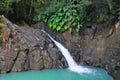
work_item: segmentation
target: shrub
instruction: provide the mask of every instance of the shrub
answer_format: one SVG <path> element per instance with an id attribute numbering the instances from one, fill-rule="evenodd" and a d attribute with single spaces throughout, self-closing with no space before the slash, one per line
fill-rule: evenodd
<path id="1" fill-rule="evenodd" d="M 73 0 L 69 2 L 67 2 L 66 0 L 67 4 L 65 4 L 65 1 L 64 1 L 58 2 L 54 2 L 53 4 L 49 4 L 49 6 L 45 9 L 44 10 L 44 11 L 35 17 L 34 18 L 35 21 L 39 21 L 41 20 L 47 23 L 48 23 L 49 27 L 57 31 L 63 32 L 67 30 L 69 29 L 67 28 L 70 28 L 71 31 L 76 30 L 74 31 L 79 32 L 79 30 L 83 25 L 85 23 L 86 15 L 85 8 L 92 3 L 90 0 Z M 70 25 L 70 27 L 68 26 L 68 22 L 72 23 Z"/>

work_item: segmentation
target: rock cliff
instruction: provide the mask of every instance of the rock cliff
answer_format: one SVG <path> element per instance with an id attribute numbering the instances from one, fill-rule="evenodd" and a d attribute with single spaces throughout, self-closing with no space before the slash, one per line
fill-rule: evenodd
<path id="1" fill-rule="evenodd" d="M 64 45 L 66 48 L 67 46 L 67 38 L 68 40 L 67 32 L 61 34 L 53 31 L 47 28 L 46 27 L 43 23 L 36 24 L 35 26 L 37 26 L 41 29 L 36 29 L 29 27 L 24 27 L 16 25 L 12 23 L 8 20 L 5 18 L 0 18 L 0 21 L 5 24 L 10 30 L 11 28 L 11 35 L 5 45 L 9 47 L 3 48 L 0 51 L 0 73 L 16 72 L 20 71 L 35 70 L 47 69 L 58 68 L 65 68 L 68 66 L 66 61 L 62 54 L 61 53 L 57 48 L 53 42 L 49 39 L 47 35 L 40 31 L 43 26 L 47 32 L 51 35 L 58 41 Z M 120 20 L 116 22 L 116 24 L 107 25 L 103 24 L 93 24 L 89 26 L 87 26 L 81 29 L 82 30 L 78 33 L 73 33 L 71 36 L 71 43 L 69 49 L 70 52 L 74 59 L 78 64 L 99 67 L 106 69 L 116 80 L 119 80 L 120 78 L 119 76 L 120 72 L 120 35 Z M 92 26 L 96 26 L 96 32 L 92 27 Z M 105 28 L 107 27 L 105 26 L 111 26 L 109 27 Z"/>

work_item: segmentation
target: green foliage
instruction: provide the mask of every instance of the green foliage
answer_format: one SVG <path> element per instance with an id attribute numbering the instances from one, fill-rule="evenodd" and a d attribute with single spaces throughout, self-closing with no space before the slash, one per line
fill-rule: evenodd
<path id="1" fill-rule="evenodd" d="M 97 18 L 98 22 L 105 22 L 109 19 L 110 19 L 108 12 L 109 11 L 105 8 L 103 8 L 98 10 L 97 9 L 98 16 L 98 20 Z"/>
<path id="2" fill-rule="evenodd" d="M 69 28 L 68 24 L 70 21 L 71 25 L 70 26 L 71 30 L 73 30 L 75 28 L 77 32 L 78 32 L 80 28 L 83 24 L 83 20 L 81 18 L 81 22 L 77 13 L 77 10 L 76 9 L 72 9 L 69 13 L 69 9 L 68 6 L 66 6 L 62 8 L 58 8 L 60 9 L 53 15 L 52 15 L 48 21 L 48 23 L 49 27 L 57 31 L 61 31 L 61 32 L 65 31 Z"/>
<path id="3" fill-rule="evenodd" d="M 87 22 L 90 23 L 102 23 L 107 21 L 110 20 L 110 16 L 111 16 L 108 4 L 107 0 L 100 0 L 102 1 L 97 0 L 93 0 L 93 4 L 88 7 L 87 10 Z"/>
<path id="4" fill-rule="evenodd" d="M 49 17 L 54 13 L 60 8 L 64 6 L 65 4 L 64 0 L 61 0 L 61 2 L 55 1 L 57 0 L 53 0 L 51 1 L 45 2 L 43 6 L 36 9 L 35 8 L 36 14 L 37 15 L 35 15 L 33 20 L 36 21 L 42 21 L 47 22 Z"/>
<path id="5" fill-rule="evenodd" d="M 33 19 L 34 14 L 35 16 L 36 11 L 40 6 L 41 8 L 42 3 L 43 5 L 45 0 L 1 0 L 0 3 L 0 13 L 1 11 L 0 15 L 4 14 L 5 16 L 11 18 L 11 20 L 18 21 L 22 21 L 20 20 L 25 21 L 29 23 L 32 23 Z"/>
<path id="6" fill-rule="evenodd" d="M 109 16 L 107 14 L 103 13 L 99 15 L 98 22 L 106 22 L 109 18 Z"/>
<path id="7" fill-rule="evenodd" d="M 65 1 L 62 1 L 58 3 L 59 2 L 55 2 L 52 4 L 48 4 L 50 5 L 46 8 L 44 8 L 44 11 L 35 17 L 34 18 L 35 21 L 40 21 L 40 20 L 45 22 L 48 23 L 49 27 L 57 31 L 63 32 L 67 30 L 68 30 L 69 27 L 71 31 L 76 30 L 74 31 L 79 32 L 80 28 L 82 27 L 86 20 L 85 21 L 86 15 L 85 8 L 92 3 L 90 0 L 85 0 L 87 1 L 83 0 L 79 1 L 80 0 L 74 0 L 69 2 Z M 70 23 L 70 26 L 68 26 L 68 23 Z M 67 2 L 66 4 L 64 3 Z"/>
<path id="8" fill-rule="evenodd" d="M 1 23 L 0 24 L 0 28 L 6 27 L 5 26 L 5 24 Z"/>
<path id="9" fill-rule="evenodd" d="M 113 2 L 113 10 L 111 12 L 114 14 L 118 13 L 119 11 L 120 13 L 120 0 L 115 0 L 117 1 Z"/>
<path id="10" fill-rule="evenodd" d="M 15 2 L 15 0 L 1 0 L 0 3 L 0 9 L 1 7 L 0 11 L 5 13 L 6 15 L 8 12 L 12 12 L 12 8 L 11 7 L 13 2 Z"/>
<path id="11" fill-rule="evenodd" d="M 2 44 L 2 28 L 6 26 L 4 25 L 6 24 L 0 23 L 0 47 Z"/>
<path id="12" fill-rule="evenodd" d="M 46 22 L 49 26 L 51 28 L 57 31 L 62 32 L 63 32 L 69 29 L 72 31 L 74 31 L 79 32 L 80 28 L 87 22 L 91 22 L 89 23 L 96 22 L 105 22 L 109 19 L 110 15 L 109 16 L 110 12 L 108 8 L 108 1 L 113 4 L 113 9 L 111 12 L 112 14 L 116 14 L 116 13 L 120 12 L 120 8 L 119 3 L 120 5 L 120 0 L 114 0 L 116 1 L 110 0 L 0 0 L 0 14 L 3 14 L 8 18 L 14 21 L 21 22 L 23 21 L 28 23 L 31 24 L 34 22 L 42 21 Z M 70 25 L 67 24 L 69 23 Z"/>
<path id="13" fill-rule="evenodd" d="M 2 45 L 2 36 L 3 38 L 2 33 L 2 28 L 6 26 L 5 24 L 0 22 L 0 48 Z M 0 15 L 0 19 L 3 18 L 5 17 L 2 15 Z"/>

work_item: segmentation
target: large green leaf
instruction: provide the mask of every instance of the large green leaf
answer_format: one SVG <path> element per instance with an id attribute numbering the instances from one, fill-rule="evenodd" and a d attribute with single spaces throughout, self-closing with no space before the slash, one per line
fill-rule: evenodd
<path id="1" fill-rule="evenodd" d="M 56 24 L 53 24 L 52 28 L 55 29 L 57 27 Z"/>
<path id="2" fill-rule="evenodd" d="M 79 29 L 76 28 L 76 32 L 79 32 Z"/>
<path id="3" fill-rule="evenodd" d="M 68 25 L 65 25 L 64 28 L 64 30 L 67 30 L 68 29 Z"/>
<path id="4" fill-rule="evenodd" d="M 56 30 L 59 31 L 61 30 L 61 27 L 59 26 L 57 26 Z"/>
<path id="5" fill-rule="evenodd" d="M 52 24 L 49 24 L 49 27 L 52 28 Z"/>
<path id="6" fill-rule="evenodd" d="M 70 12 L 66 12 L 66 16 L 70 16 Z"/>
<path id="7" fill-rule="evenodd" d="M 68 9 L 66 5 L 63 9 L 64 12 L 68 11 Z"/>
<path id="8" fill-rule="evenodd" d="M 61 17 L 57 17 L 54 19 L 57 24 L 62 18 L 63 17 Z"/>
<path id="9" fill-rule="evenodd" d="M 77 10 L 76 9 L 72 9 L 73 14 L 74 13 L 77 13 Z"/>
<path id="10" fill-rule="evenodd" d="M 61 28 L 65 23 L 63 20 L 60 24 Z"/>
<path id="11" fill-rule="evenodd" d="M 60 13 L 59 11 L 58 16 L 63 16 L 64 14 L 65 13 Z"/>

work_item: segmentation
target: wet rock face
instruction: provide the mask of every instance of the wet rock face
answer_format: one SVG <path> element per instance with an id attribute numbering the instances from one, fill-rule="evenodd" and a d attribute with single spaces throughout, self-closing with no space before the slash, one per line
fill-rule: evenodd
<path id="1" fill-rule="evenodd" d="M 119 59 L 120 55 L 120 31 L 119 33 L 120 29 L 120 25 L 118 25 L 120 22 L 119 23 L 118 21 L 117 26 L 115 29 L 116 29 L 111 35 L 111 29 L 113 29 L 112 27 L 109 27 L 109 29 L 106 29 L 103 27 L 103 30 L 102 28 L 97 30 L 97 31 L 94 35 L 92 30 L 91 28 L 83 28 L 79 34 L 77 33 L 73 34 L 71 37 L 72 41 L 71 39 L 71 48 L 69 50 L 71 53 L 75 61 L 79 64 L 89 65 L 91 66 L 100 67 L 106 69 L 109 73 L 109 74 L 113 76 L 115 80 L 120 80 L 120 77 L 118 76 L 120 72 L 120 57 Z M 67 39 L 68 36 L 63 36 Z M 97 28 L 101 27 L 98 25 L 99 27 Z M 105 25 L 100 25 L 103 26 Z M 109 38 L 108 36 L 109 34 Z M 93 37 L 94 36 L 94 39 Z"/>
<path id="2" fill-rule="evenodd" d="M 2 50 L 1 49 L 0 56 L 0 73 L 16 72 L 30 70 L 38 70 L 45 69 L 58 68 L 62 68 L 67 67 L 67 63 L 65 59 L 60 52 L 53 42 L 49 39 L 47 35 L 42 32 L 38 29 L 34 29 L 30 28 L 29 29 L 25 27 L 17 27 L 15 34 L 13 34 L 13 38 L 12 36 L 10 47 L 9 53 L 7 48 Z"/>
<path id="3" fill-rule="evenodd" d="M 0 55 L 0 70 L 1 70 L 4 68 L 5 64 L 5 59 L 4 55 Z M 1 72 L 2 72 L 3 71 L 1 71 Z"/>
<path id="4" fill-rule="evenodd" d="M 106 69 L 106 71 L 107 69 L 110 73 L 115 79 L 116 80 L 120 80 L 120 77 L 118 76 L 120 73 L 120 64 L 119 66 L 120 62 L 120 57 L 119 59 L 120 55 L 120 49 L 113 48 L 115 49 L 111 48 L 113 49 L 108 49 L 107 48 L 106 53 L 103 60 L 105 61 L 103 62 L 101 62 L 105 65 Z M 107 58 L 108 57 L 110 58 Z"/>

